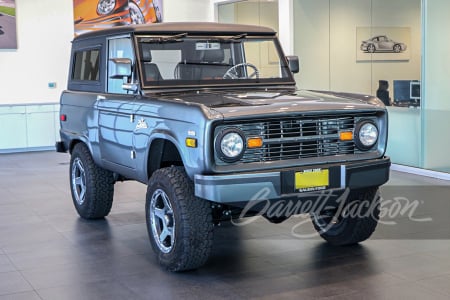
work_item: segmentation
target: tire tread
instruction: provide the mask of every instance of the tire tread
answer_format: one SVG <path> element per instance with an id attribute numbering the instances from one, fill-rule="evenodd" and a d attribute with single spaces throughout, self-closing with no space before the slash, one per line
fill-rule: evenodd
<path id="1" fill-rule="evenodd" d="M 146 211 L 149 212 L 149 200 L 152 195 L 153 187 L 160 182 L 167 183 L 171 186 L 176 198 L 172 204 L 176 206 L 180 214 L 179 220 L 176 226 L 181 228 L 181 232 L 176 230 L 176 234 L 181 234 L 180 240 L 175 239 L 174 255 L 166 255 L 162 253 L 152 240 L 152 236 L 151 229 L 148 224 L 149 237 L 156 253 L 159 253 L 158 257 L 160 263 L 169 270 L 175 272 L 195 269 L 205 264 L 210 255 L 213 242 L 213 226 L 211 210 L 209 202 L 195 197 L 194 192 L 194 185 L 187 175 L 183 167 L 172 166 L 155 171 L 150 180 L 147 195 L 147 204 Z M 147 215 L 147 223 L 150 219 Z"/>
<path id="2" fill-rule="evenodd" d="M 375 210 L 368 215 L 363 217 L 353 217 L 343 222 L 346 222 L 345 227 L 342 233 L 335 235 L 331 234 L 328 232 L 322 232 L 320 227 L 313 219 L 313 224 L 317 232 L 319 232 L 322 238 L 331 244 L 337 246 L 354 245 L 367 239 L 372 235 L 376 228 L 378 223 L 380 210 L 380 206 L 379 202 L 380 198 L 378 194 L 378 187 L 377 187 L 367 189 L 351 191 L 348 201 L 350 202 L 355 201 L 366 200 L 377 201 L 376 205 L 372 206 Z"/>
<path id="3" fill-rule="evenodd" d="M 74 148 L 72 154 L 71 165 L 74 158 L 77 156 L 82 160 L 86 176 L 86 199 L 83 205 L 85 207 L 80 207 L 76 202 L 73 196 L 73 200 L 76 208 L 80 216 L 85 219 L 98 219 L 103 218 L 109 214 L 112 206 L 114 193 L 114 180 L 112 172 L 104 169 L 96 165 L 87 147 L 82 143 L 78 143 Z"/>

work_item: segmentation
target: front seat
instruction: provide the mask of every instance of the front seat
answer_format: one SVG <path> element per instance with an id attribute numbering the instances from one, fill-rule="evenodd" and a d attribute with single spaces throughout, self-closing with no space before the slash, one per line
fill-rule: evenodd
<path id="1" fill-rule="evenodd" d="M 204 50 L 202 59 L 201 76 L 202 79 L 222 79 L 226 71 L 230 68 L 229 64 L 224 63 L 224 49 L 215 49 L 213 50 Z"/>
<path id="2" fill-rule="evenodd" d="M 157 65 L 153 63 L 152 62 L 152 58 L 151 51 L 149 50 L 143 52 L 143 56 L 144 74 L 144 80 L 147 81 L 158 81 L 163 80 L 159 69 Z"/>

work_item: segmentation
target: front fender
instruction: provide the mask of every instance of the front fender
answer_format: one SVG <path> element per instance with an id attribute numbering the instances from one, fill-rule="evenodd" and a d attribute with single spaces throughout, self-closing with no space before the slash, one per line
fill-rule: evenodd
<path id="1" fill-rule="evenodd" d="M 179 153 L 187 174 L 193 181 L 195 174 L 200 173 L 201 167 L 198 163 L 200 161 L 204 161 L 201 159 L 202 153 L 201 146 L 194 148 L 190 148 L 185 145 L 185 139 L 181 135 L 177 136 L 172 132 L 167 130 L 155 129 L 147 137 L 146 141 L 139 142 L 139 137 L 135 141 L 135 148 L 137 153 L 137 157 L 140 158 L 138 162 L 138 166 L 143 166 L 137 168 L 138 172 L 139 181 L 146 183 L 148 180 L 149 169 L 148 171 L 149 162 L 152 158 L 150 154 L 154 141 L 161 139 L 169 142 L 173 144 Z"/>

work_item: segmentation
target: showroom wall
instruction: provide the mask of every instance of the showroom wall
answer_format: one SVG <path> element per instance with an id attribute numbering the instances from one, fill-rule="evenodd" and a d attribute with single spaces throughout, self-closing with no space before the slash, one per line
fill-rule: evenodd
<path id="1" fill-rule="evenodd" d="M 293 43 L 294 39 L 294 24 L 293 20 L 294 12 L 292 0 L 255 0 L 251 1 L 221 0 L 210 0 L 213 19 L 219 22 L 226 23 L 232 23 L 249 24 L 265 26 L 272 28 L 278 32 L 278 37 L 286 55 L 293 55 L 294 51 L 294 47 Z"/>
<path id="2" fill-rule="evenodd" d="M 379 80 L 388 80 L 390 87 L 390 97 L 393 98 L 393 80 L 421 80 L 421 54 L 422 50 L 421 17 L 421 0 L 294 0 L 294 48 L 301 61 L 301 72 L 296 76 L 298 88 L 344 91 L 375 95 L 378 88 Z M 387 153 L 395 163 L 418 167 L 421 166 L 422 150 L 422 143 L 421 110 L 417 108 L 401 107 L 388 107 L 389 113 L 389 140 Z M 361 40 L 357 40 L 357 27 L 371 27 L 375 36 L 376 27 L 388 28 L 409 28 L 410 34 L 408 48 L 409 60 L 373 60 L 369 59 L 364 61 L 356 60 Z M 404 149 L 413 149 L 408 152 Z"/>
<path id="3" fill-rule="evenodd" d="M 218 22 L 225 23 L 233 23 L 266 26 L 275 30 L 278 31 L 278 4 L 277 0 L 272 2 L 264 2 L 260 3 L 256 2 L 245 2 L 225 4 L 220 5 L 220 8 L 218 12 Z"/>
<path id="4" fill-rule="evenodd" d="M 425 35 L 425 46 L 423 68 L 423 84 L 422 95 L 425 100 L 422 113 L 423 123 L 423 162 L 421 166 L 425 168 L 450 173 L 450 158 L 449 154 L 450 144 L 450 134 L 448 134 L 450 126 L 450 19 L 448 13 L 450 10 L 450 1 L 446 0 L 425 0 L 424 11 Z"/>
<path id="5" fill-rule="evenodd" d="M 48 0 L 31 1 L 27 0 L 16 0 L 18 50 L 0 50 L 0 80 L 2 87 L 0 97 L 0 104 L 33 103 L 57 102 L 61 90 L 66 85 L 67 69 L 67 62 L 69 58 L 69 52 L 70 42 L 73 37 L 73 13 L 71 0 L 64 0 L 60 1 Z M 48 82 L 56 82 L 56 89 L 48 88 Z"/>
<path id="6" fill-rule="evenodd" d="M 378 84 L 378 80 L 383 79 L 391 82 L 395 79 L 420 79 L 421 49 L 421 11 L 420 0 L 313 0 L 294 0 L 294 41 L 295 53 L 300 56 L 302 71 L 297 77 L 297 81 L 300 88 L 333 90 L 340 91 L 349 91 L 370 94 L 375 94 Z M 411 27 L 410 59 L 406 61 L 380 61 L 376 62 L 356 60 L 357 45 L 361 41 L 356 41 L 356 27 L 380 27 Z"/>
<path id="7" fill-rule="evenodd" d="M 51 148 L 58 136 L 59 125 L 58 118 L 58 107 L 59 96 L 67 84 L 68 63 L 70 52 L 70 42 L 73 38 L 73 0 L 41 0 L 37 1 L 21 0 L 16 0 L 17 31 L 18 45 L 18 50 L 0 50 L 0 123 L 2 127 L 0 131 L 0 152 L 10 152 L 26 150 L 37 150 Z M 187 1 L 165 0 L 164 5 L 164 21 L 211 21 L 213 17 L 210 7 L 210 0 L 193 0 Z"/>

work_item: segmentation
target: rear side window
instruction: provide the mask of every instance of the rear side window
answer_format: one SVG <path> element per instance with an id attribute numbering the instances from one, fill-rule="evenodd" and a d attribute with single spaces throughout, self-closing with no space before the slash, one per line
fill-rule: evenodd
<path id="1" fill-rule="evenodd" d="M 100 49 L 91 49 L 89 50 L 84 50 L 76 52 L 74 56 L 74 67 L 72 77 L 73 80 L 88 81 L 99 81 L 99 60 Z"/>

